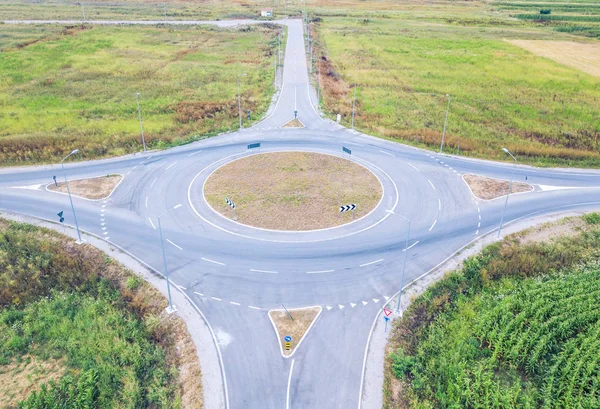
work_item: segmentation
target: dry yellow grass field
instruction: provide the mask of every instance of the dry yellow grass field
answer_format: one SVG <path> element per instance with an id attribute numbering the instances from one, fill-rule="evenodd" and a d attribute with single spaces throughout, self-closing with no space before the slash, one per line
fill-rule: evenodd
<path id="1" fill-rule="evenodd" d="M 508 40 L 509 43 L 523 48 L 539 56 L 545 57 L 572 68 L 574 68 L 596 77 L 600 77 L 600 43 L 589 43 L 566 41 L 529 40 Z"/>
<path id="2" fill-rule="evenodd" d="M 368 213 L 379 203 L 382 193 L 382 187 L 376 176 L 366 168 L 351 161 L 339 157 L 323 154 L 303 152 L 278 152 L 250 156 L 231 162 L 216 170 L 206 181 L 204 191 L 207 202 L 218 212 L 228 217 L 233 217 L 233 211 L 225 202 L 226 197 L 235 202 L 238 222 L 260 228 L 293 231 L 320 229 L 345 224 Z M 339 206 L 348 204 L 357 204 L 356 215 L 351 212 L 339 214 Z"/>
<path id="3" fill-rule="evenodd" d="M 480 199 L 487 200 L 495 199 L 506 195 L 508 190 L 509 182 L 508 180 L 495 179 L 471 174 L 466 174 L 462 177 L 468 185 L 475 196 Z M 521 182 L 513 182 L 511 188 L 511 193 L 518 193 L 533 191 L 533 186 L 529 184 Z"/>
<path id="4" fill-rule="evenodd" d="M 290 315 L 294 318 L 292 321 L 284 310 L 273 310 L 269 311 L 269 315 L 274 323 L 277 330 L 279 340 L 283 354 L 287 356 L 291 355 L 306 332 L 321 310 L 321 307 L 310 307 L 306 308 L 289 310 Z M 285 336 L 291 336 L 290 349 L 286 351 L 286 342 L 284 339 Z"/>
<path id="5" fill-rule="evenodd" d="M 71 194 L 89 199 L 96 200 L 108 197 L 116 186 L 121 181 L 122 177 L 121 175 L 109 175 L 100 177 L 78 180 L 69 181 L 69 187 Z M 59 182 L 57 185 L 53 184 L 48 185 L 48 190 L 57 191 L 63 193 L 67 193 L 67 189 L 64 182 Z"/>

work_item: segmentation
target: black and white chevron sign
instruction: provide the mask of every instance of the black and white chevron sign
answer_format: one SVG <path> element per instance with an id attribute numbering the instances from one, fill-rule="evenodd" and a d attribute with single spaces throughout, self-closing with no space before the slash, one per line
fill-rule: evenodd
<path id="1" fill-rule="evenodd" d="M 226 198 L 226 203 L 233 209 L 237 208 L 236 207 L 235 203 L 228 198 L 226 196 L 225 200 Z"/>
<path id="2" fill-rule="evenodd" d="M 352 204 L 348 205 L 340 206 L 340 213 L 346 212 L 348 211 L 352 211 L 356 209 L 356 204 Z"/>

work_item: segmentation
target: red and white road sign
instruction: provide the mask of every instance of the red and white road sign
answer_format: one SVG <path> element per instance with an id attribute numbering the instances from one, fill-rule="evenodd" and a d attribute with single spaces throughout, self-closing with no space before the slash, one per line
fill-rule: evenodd
<path id="1" fill-rule="evenodd" d="M 391 315 L 392 313 L 392 311 L 385 308 L 383 308 L 384 313 L 386 317 Z"/>

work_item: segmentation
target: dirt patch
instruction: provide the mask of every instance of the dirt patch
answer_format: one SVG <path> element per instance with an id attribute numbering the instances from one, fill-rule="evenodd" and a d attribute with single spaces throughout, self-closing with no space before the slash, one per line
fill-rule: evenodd
<path id="1" fill-rule="evenodd" d="M 47 383 L 53 379 L 56 383 L 61 378 L 66 371 L 66 367 L 62 360 L 51 359 L 47 360 L 42 360 L 39 358 L 31 355 L 27 355 L 22 357 L 19 361 L 14 361 L 7 365 L 0 366 L 0 399 L 0 407 L 4 408 L 17 407 L 17 403 L 27 398 L 32 392 L 40 389 L 41 384 Z"/>
<path id="2" fill-rule="evenodd" d="M 287 313 L 285 310 L 271 310 L 268 314 L 276 329 L 282 352 L 286 356 L 291 355 L 300 342 L 302 338 L 309 329 L 312 323 L 323 309 L 319 306 L 316 307 L 312 307 L 297 309 L 289 309 Z M 285 340 L 286 335 L 292 338 L 289 342 Z"/>
<path id="3" fill-rule="evenodd" d="M 302 122 L 296 118 L 283 125 L 282 128 L 304 128 L 304 126 Z"/>
<path id="4" fill-rule="evenodd" d="M 462 177 L 468 185 L 475 196 L 480 199 L 489 200 L 504 196 L 507 194 L 510 181 L 485 177 L 471 174 L 466 174 Z M 511 188 L 511 193 L 518 193 L 533 191 L 533 186 L 529 184 L 521 182 L 513 182 Z"/>
<path id="5" fill-rule="evenodd" d="M 237 116 L 238 112 L 237 103 L 233 104 L 228 102 L 193 101 L 192 101 L 181 101 L 174 108 L 176 121 L 183 124 L 188 123 L 192 123 L 208 119 L 213 119 L 222 116 Z"/>
<path id="6" fill-rule="evenodd" d="M 566 41 L 525 40 L 506 40 L 510 43 L 525 49 L 537 55 L 548 58 L 572 68 L 577 69 L 594 76 L 600 77 L 600 43 L 589 43 Z"/>
<path id="7" fill-rule="evenodd" d="M 108 197 L 117 185 L 122 179 L 122 175 L 107 175 L 100 177 L 69 181 L 69 187 L 71 194 L 85 198 L 95 200 L 102 199 Z M 53 184 L 47 186 L 49 190 L 58 192 L 67 193 L 67 188 L 64 182 L 59 182 L 57 185 Z"/>
<path id="8" fill-rule="evenodd" d="M 234 161 L 218 169 L 207 179 L 204 189 L 206 200 L 216 211 L 227 217 L 233 217 L 234 213 L 224 199 L 229 198 L 236 204 L 237 221 L 251 226 L 269 229 L 294 231 L 318 229 L 342 225 L 369 213 L 379 203 L 382 193 L 382 187 L 376 176 L 363 166 L 339 157 L 315 153 L 301 152 L 279 152 L 251 156 Z M 356 204 L 356 210 L 343 213 L 338 212 L 341 205 Z"/>
<path id="9" fill-rule="evenodd" d="M 521 245 L 553 240 L 559 237 L 575 237 L 585 228 L 586 224 L 581 218 L 568 217 L 555 222 L 532 227 L 514 235 Z"/>

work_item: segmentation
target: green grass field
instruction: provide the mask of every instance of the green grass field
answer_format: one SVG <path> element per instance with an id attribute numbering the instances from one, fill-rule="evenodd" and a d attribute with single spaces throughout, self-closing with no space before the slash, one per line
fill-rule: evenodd
<path id="1" fill-rule="evenodd" d="M 384 408 L 414 407 L 419 408 L 590 408 L 600 406 L 598 388 L 600 345 L 600 312 L 597 307 L 600 300 L 600 268 L 597 263 L 600 232 L 600 214 L 591 214 L 582 221 L 572 220 L 563 224 L 566 235 L 549 242 L 520 243 L 518 236 L 485 248 L 481 255 L 468 259 L 460 273 L 454 273 L 433 286 L 415 300 L 393 330 L 389 347 L 392 352 L 386 363 L 385 400 Z"/>
<path id="2" fill-rule="evenodd" d="M 247 124 L 259 118 L 267 109 L 273 93 L 274 67 L 273 53 L 277 44 L 277 28 L 270 26 L 256 26 L 227 30 L 210 27 L 76 27 L 60 29 L 56 27 L 0 25 L 0 112 L 0 166 L 58 161 L 75 147 L 81 149 L 80 159 L 119 155 L 142 150 L 135 93 L 139 93 L 146 140 L 150 148 L 159 148 L 191 141 L 217 133 L 237 128 L 237 75 L 247 73 L 241 80 L 242 110 L 251 110 L 251 120 L 243 120 Z"/>
<path id="3" fill-rule="evenodd" d="M 178 334 L 187 332 L 182 321 L 159 316 L 167 302 L 157 291 L 91 246 L 80 246 L 54 232 L 0 219 L 0 393 L 0 406 L 8 408 L 46 409 L 71 408 L 183 408 L 182 396 L 184 391 L 194 398 L 194 407 L 200 407 L 202 400 L 199 369 L 194 347 L 189 350 L 195 370 L 188 366 L 181 376 L 194 385 L 194 391 L 182 387 L 178 368 L 189 364 L 181 351 L 175 351 L 175 341 L 185 340 Z M 43 366 L 36 370 L 27 369 L 34 363 Z"/>
<path id="4" fill-rule="evenodd" d="M 352 85 L 357 82 L 357 100 L 356 127 L 366 132 L 439 150 L 447 101 L 446 94 L 450 94 L 451 102 L 446 139 L 447 151 L 456 153 L 460 142 L 460 152 L 470 156 L 504 159 L 501 147 L 507 147 L 523 161 L 539 165 L 555 165 L 600 166 L 598 105 L 600 98 L 600 79 L 541 57 L 508 43 L 504 39 L 551 39 L 574 40 L 572 36 L 528 26 L 515 21 L 500 22 L 483 18 L 467 22 L 468 13 L 461 18 L 426 21 L 414 18 L 371 18 L 366 21 L 354 18 L 325 18 L 316 26 L 322 51 L 329 61 L 321 61 L 325 111 L 333 115 L 341 112 L 347 125 L 350 121 L 352 104 Z"/>

